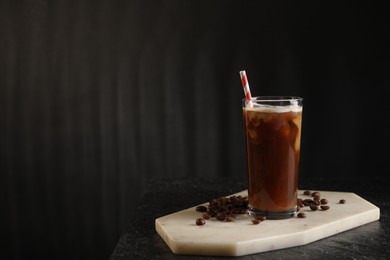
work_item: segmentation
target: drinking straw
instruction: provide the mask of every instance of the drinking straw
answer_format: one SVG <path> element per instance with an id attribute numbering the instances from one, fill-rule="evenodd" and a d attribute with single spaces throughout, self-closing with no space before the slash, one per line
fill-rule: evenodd
<path id="1" fill-rule="evenodd" d="M 251 101 L 252 96 L 250 90 L 249 84 L 245 70 L 243 70 L 239 72 L 240 74 L 242 84 L 244 93 L 245 95 L 246 103 L 246 107 L 253 108 L 253 103 Z"/>

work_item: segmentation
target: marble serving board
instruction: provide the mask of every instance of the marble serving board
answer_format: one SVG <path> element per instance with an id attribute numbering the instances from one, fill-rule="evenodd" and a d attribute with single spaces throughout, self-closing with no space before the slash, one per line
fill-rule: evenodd
<path id="1" fill-rule="evenodd" d="M 300 211 L 306 213 L 306 218 L 295 217 L 284 220 L 266 220 L 257 225 L 252 224 L 253 216 L 245 215 L 237 215 L 235 222 L 221 222 L 214 218 L 207 220 L 205 225 L 199 227 L 195 223 L 196 219 L 201 217 L 201 213 L 195 210 L 197 206 L 155 219 L 155 229 L 174 254 L 229 256 L 239 256 L 303 245 L 377 220 L 381 217 L 379 208 L 354 193 L 344 192 L 338 192 L 320 191 L 322 198 L 328 199 L 329 210 L 311 211 L 309 206 Z M 311 198 L 303 194 L 303 191 L 299 191 L 298 198 Z M 233 195 L 247 196 L 247 190 Z M 345 199 L 347 204 L 339 204 L 340 199 Z M 200 205 L 208 206 L 208 202 Z"/>

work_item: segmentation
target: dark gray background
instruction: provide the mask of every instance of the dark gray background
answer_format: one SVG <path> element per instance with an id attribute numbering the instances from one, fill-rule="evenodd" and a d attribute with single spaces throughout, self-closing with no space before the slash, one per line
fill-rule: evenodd
<path id="1" fill-rule="evenodd" d="M 295 95 L 304 97 L 304 110 L 300 178 L 316 177 L 385 176 L 389 173 L 388 155 L 390 120 L 387 91 L 390 81 L 390 46 L 387 40 L 389 23 L 386 8 L 372 3 L 364 4 L 322 1 L 207 1 L 153 0 L 37 1 L 0 0 L 0 148 L 1 232 L 4 239 L 0 256 L 17 259 L 31 257 L 54 258 L 108 258 L 134 210 L 149 180 L 153 177 L 175 178 L 208 177 L 246 177 L 241 114 L 242 90 L 238 72 L 244 68 L 247 72 L 253 95 Z"/>

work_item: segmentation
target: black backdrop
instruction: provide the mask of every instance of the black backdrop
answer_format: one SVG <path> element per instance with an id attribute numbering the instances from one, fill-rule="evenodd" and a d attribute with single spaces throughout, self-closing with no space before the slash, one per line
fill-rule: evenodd
<path id="1" fill-rule="evenodd" d="M 52 1 L 48 0 L 22 1 L 0 0 L 0 111 L 1 231 L 3 240 L 0 258 L 25 258 L 32 256 L 76 259 L 89 257 L 108 258 L 151 177 L 186 178 L 197 176 L 222 177 L 244 177 L 245 171 L 240 100 L 243 96 L 238 71 L 246 68 L 253 95 L 297 95 L 304 97 L 304 109 L 301 164 L 301 178 L 319 177 L 334 178 L 369 175 L 374 177 L 385 176 L 389 171 L 388 157 L 390 118 L 386 89 L 389 85 L 390 53 L 387 37 L 389 24 L 385 7 L 369 3 L 363 4 L 321 1 L 224 1 L 136 0 Z"/>

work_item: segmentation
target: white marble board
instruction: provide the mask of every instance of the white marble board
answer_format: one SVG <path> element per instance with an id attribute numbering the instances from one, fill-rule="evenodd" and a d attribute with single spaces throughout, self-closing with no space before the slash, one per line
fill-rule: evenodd
<path id="1" fill-rule="evenodd" d="M 206 220 L 206 224 L 202 226 L 197 226 L 194 221 L 202 215 L 195 210 L 196 206 L 155 219 L 155 227 L 157 232 L 170 248 L 174 254 L 226 256 L 239 256 L 303 245 L 377 220 L 381 217 L 379 208 L 354 193 L 346 192 L 338 192 L 320 191 L 322 198 L 328 198 L 330 209 L 326 211 L 311 211 L 309 207 L 305 207 L 303 211 L 307 217 L 303 218 L 294 217 L 286 220 L 266 220 L 255 226 L 251 221 L 254 217 L 246 215 L 237 215 L 235 222 L 223 222 L 213 219 Z M 247 190 L 233 195 L 247 196 Z M 298 198 L 310 198 L 303 195 L 303 191 L 299 191 Z M 339 204 L 340 199 L 345 199 L 347 204 Z M 201 205 L 208 206 L 207 202 Z"/>

